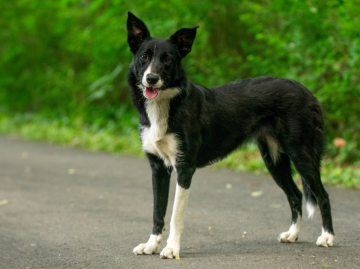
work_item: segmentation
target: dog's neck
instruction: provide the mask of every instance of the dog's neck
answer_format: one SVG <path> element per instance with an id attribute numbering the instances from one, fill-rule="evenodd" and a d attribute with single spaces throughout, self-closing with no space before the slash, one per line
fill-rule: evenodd
<path id="1" fill-rule="evenodd" d="M 150 121 L 151 127 L 151 131 L 155 139 L 159 140 L 163 138 L 167 132 L 170 106 L 171 99 L 180 94 L 180 89 L 176 88 L 171 88 L 164 90 L 160 91 L 157 97 L 153 99 L 145 99 L 145 110 L 148 117 Z"/>

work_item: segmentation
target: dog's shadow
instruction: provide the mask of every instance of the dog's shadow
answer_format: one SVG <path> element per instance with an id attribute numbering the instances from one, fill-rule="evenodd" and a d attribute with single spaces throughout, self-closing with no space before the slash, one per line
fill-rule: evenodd
<path id="1" fill-rule="evenodd" d="M 257 241 L 255 240 L 250 242 L 249 241 L 243 242 L 231 241 L 217 242 L 213 244 L 199 245 L 195 247 L 183 247 L 181 250 L 181 259 L 191 258 L 210 257 L 219 256 L 217 257 L 230 256 L 236 256 L 249 255 L 274 256 L 297 255 L 301 256 L 304 255 L 310 255 L 324 249 L 316 246 L 315 242 L 299 241 L 295 243 L 277 243 L 273 241 Z M 338 248 L 336 246 L 331 248 Z"/>

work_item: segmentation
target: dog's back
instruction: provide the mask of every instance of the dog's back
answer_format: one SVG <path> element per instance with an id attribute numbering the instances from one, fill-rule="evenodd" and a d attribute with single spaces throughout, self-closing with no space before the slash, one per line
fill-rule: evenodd
<path id="1" fill-rule="evenodd" d="M 183 148 L 187 145 L 191 148 L 199 148 L 196 161 L 197 167 L 201 167 L 220 159 L 226 156 L 244 142 L 252 140 L 271 140 L 273 148 L 277 144 L 278 150 L 296 146 L 296 141 L 308 142 L 315 146 L 310 154 L 316 154 L 318 158 L 317 163 L 319 163 L 323 149 L 323 122 L 320 104 L 310 91 L 299 83 L 292 80 L 273 77 L 259 77 L 251 79 L 240 80 L 216 87 L 207 88 L 198 84 L 190 84 L 186 93 L 172 100 L 170 107 L 170 115 L 177 115 L 169 118 L 169 128 L 176 133 L 182 133 L 184 128 L 189 133 L 194 133 L 191 137 L 191 141 L 186 141 L 182 146 L 182 152 L 189 152 L 188 148 Z"/>

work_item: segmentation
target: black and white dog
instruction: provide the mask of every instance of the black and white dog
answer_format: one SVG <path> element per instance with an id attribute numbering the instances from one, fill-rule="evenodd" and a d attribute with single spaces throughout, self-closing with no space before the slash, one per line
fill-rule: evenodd
<path id="1" fill-rule="evenodd" d="M 197 26 L 178 30 L 168 39 L 159 39 L 151 37 L 146 25 L 129 11 L 127 23 L 128 43 L 133 56 L 128 79 L 134 104 L 140 117 L 140 134 L 142 146 L 151 165 L 154 198 L 153 229 L 148 242 L 137 246 L 132 251 L 136 254 L 152 254 L 156 252 L 161 240 L 167 206 L 171 171 L 175 170 L 177 174 L 177 182 L 174 206 L 170 224 L 170 233 L 166 246 L 160 253 L 160 258 L 173 258 L 179 256 L 181 235 L 184 227 L 184 218 L 192 177 L 197 167 L 204 167 L 225 157 L 245 142 L 252 140 L 257 142 L 263 159 L 271 175 L 287 196 L 292 214 L 291 225 L 289 231 L 281 233 L 278 239 L 281 242 L 294 242 L 298 239 L 302 214 L 302 195 L 292 178 L 290 162 L 292 162 L 301 176 L 309 217 L 313 215 L 316 204 L 320 207 L 323 223 L 322 235 L 317 240 L 316 245 L 327 247 L 333 245 L 334 235 L 329 198 L 321 182 L 319 169 L 324 145 L 324 124 L 320 104 L 310 91 L 298 82 L 292 80 L 266 76 L 236 81 L 220 86 L 208 88 L 188 81 L 181 61 L 191 50 L 196 34 Z"/>

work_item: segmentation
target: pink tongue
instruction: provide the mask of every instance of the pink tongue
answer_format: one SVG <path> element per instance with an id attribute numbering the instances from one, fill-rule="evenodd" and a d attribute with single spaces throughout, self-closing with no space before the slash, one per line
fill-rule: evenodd
<path id="1" fill-rule="evenodd" d="M 146 87 L 145 92 L 146 97 L 150 99 L 152 99 L 156 97 L 157 97 L 159 90 L 159 88 Z"/>

